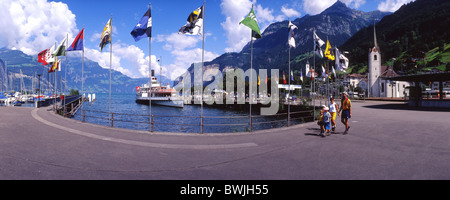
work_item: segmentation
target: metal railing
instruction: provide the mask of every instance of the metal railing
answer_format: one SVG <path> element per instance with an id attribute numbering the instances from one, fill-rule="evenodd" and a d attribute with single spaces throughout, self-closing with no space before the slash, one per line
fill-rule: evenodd
<path id="1" fill-rule="evenodd" d="M 252 132 L 255 126 L 263 127 L 262 130 L 267 129 L 264 125 L 277 123 L 275 127 L 283 127 L 315 120 L 313 119 L 313 110 L 293 112 L 287 113 L 281 113 L 269 116 L 253 115 L 220 116 L 183 116 L 145 115 L 118 113 L 110 113 L 102 111 L 90 110 L 82 109 L 81 120 L 83 122 L 90 121 L 88 119 L 96 119 L 102 121 L 110 127 L 115 128 L 115 122 L 117 128 L 117 122 L 135 124 L 135 126 L 142 125 L 146 125 L 149 127 L 144 127 L 147 131 L 154 132 L 156 127 L 161 128 L 173 126 L 178 126 L 182 128 L 191 127 L 197 127 L 201 129 L 197 133 L 203 134 L 206 127 L 229 127 L 233 128 L 240 127 L 244 128 L 248 132 Z M 182 131 L 174 131 L 178 133 Z"/>

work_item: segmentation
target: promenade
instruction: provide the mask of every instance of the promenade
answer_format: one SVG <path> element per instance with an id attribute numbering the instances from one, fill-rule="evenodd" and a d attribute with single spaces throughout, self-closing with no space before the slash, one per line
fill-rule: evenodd
<path id="1" fill-rule="evenodd" d="M 446 179 L 450 179 L 450 111 L 435 110 L 431 111 L 410 109 L 398 102 L 384 102 L 367 101 L 353 103 L 353 116 L 350 120 L 351 128 L 348 135 L 343 135 L 344 125 L 337 119 L 337 133 L 325 138 L 318 137 L 319 130 L 315 122 L 290 127 L 246 133 L 208 134 L 154 133 L 105 127 L 81 122 L 55 115 L 46 108 L 0 107 L 0 180 L 18 179 L 57 180 L 61 179 L 106 180 L 112 179 L 141 180 L 180 180 L 214 180 L 218 179 L 247 180 L 278 180 L 343 179 L 347 180 L 360 179 Z"/>

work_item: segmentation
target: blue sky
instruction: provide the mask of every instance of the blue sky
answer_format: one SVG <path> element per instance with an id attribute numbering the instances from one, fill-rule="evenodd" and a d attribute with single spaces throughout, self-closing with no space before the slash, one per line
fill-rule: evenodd
<path id="1" fill-rule="evenodd" d="M 159 74 L 160 64 L 155 59 L 162 57 L 162 74 L 172 79 L 184 72 L 192 62 L 201 62 L 201 54 L 202 40 L 201 36 L 189 36 L 176 34 L 180 27 L 184 25 L 189 14 L 204 3 L 199 0 L 155 0 L 151 1 L 147 0 L 116 1 L 106 0 L 64 0 L 55 2 L 47 0 L 1 0 L 0 9 L 8 11 L 0 14 L 0 43 L 0 47 L 5 46 L 12 49 L 19 49 L 30 55 L 34 55 L 60 41 L 69 33 L 69 44 L 80 30 L 85 26 L 85 33 L 86 57 L 99 63 L 102 67 L 109 68 L 109 46 L 102 54 L 98 48 L 100 35 L 108 19 L 113 15 L 113 68 L 131 77 L 145 77 L 148 72 L 149 46 L 148 40 L 143 39 L 136 43 L 129 33 L 147 10 L 150 1 L 152 5 L 153 29 L 152 34 L 152 67 Z M 273 22 L 299 18 L 307 14 L 316 15 L 337 1 L 335 0 L 207 0 L 206 5 L 205 29 L 206 33 L 205 54 L 206 60 L 211 60 L 224 53 L 239 51 L 249 40 L 249 29 L 239 25 L 239 21 L 246 16 L 253 2 L 260 27 L 264 29 Z M 381 10 L 388 11 L 394 11 L 403 4 L 413 0 L 340 0 L 350 7 L 365 11 Z M 68 56 L 79 56 L 75 53 Z"/>

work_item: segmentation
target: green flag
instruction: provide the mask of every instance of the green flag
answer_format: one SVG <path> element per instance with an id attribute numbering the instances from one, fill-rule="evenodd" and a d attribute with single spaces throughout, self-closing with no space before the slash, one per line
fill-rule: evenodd
<path id="1" fill-rule="evenodd" d="M 259 26 L 257 22 L 256 16 L 254 12 L 253 7 L 247 17 L 240 22 L 240 24 L 243 24 L 248 27 L 252 30 L 252 37 L 257 38 L 262 38 Z"/>
<path id="2" fill-rule="evenodd" d="M 59 56 L 65 56 L 66 51 L 65 44 L 67 38 L 66 38 L 62 41 L 61 42 L 59 46 L 58 46 L 53 55 L 54 57 Z"/>

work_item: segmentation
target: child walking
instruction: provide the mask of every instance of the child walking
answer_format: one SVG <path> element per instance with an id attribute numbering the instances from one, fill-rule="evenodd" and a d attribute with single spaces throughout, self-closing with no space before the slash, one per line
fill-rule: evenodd
<path id="1" fill-rule="evenodd" d="M 331 115 L 328 111 L 329 111 L 329 108 L 327 107 L 326 106 L 323 110 L 323 121 L 324 131 L 325 131 L 323 135 L 321 136 L 323 137 L 328 136 L 332 133 L 330 133 L 331 125 L 331 120 L 332 116 Z"/>
<path id="2" fill-rule="evenodd" d="M 317 125 L 318 124 L 320 128 L 320 133 L 319 135 L 323 137 L 323 135 L 325 131 L 324 126 L 324 121 L 323 123 L 324 118 L 323 113 L 324 113 L 323 108 L 320 112 L 318 119 Z"/>

